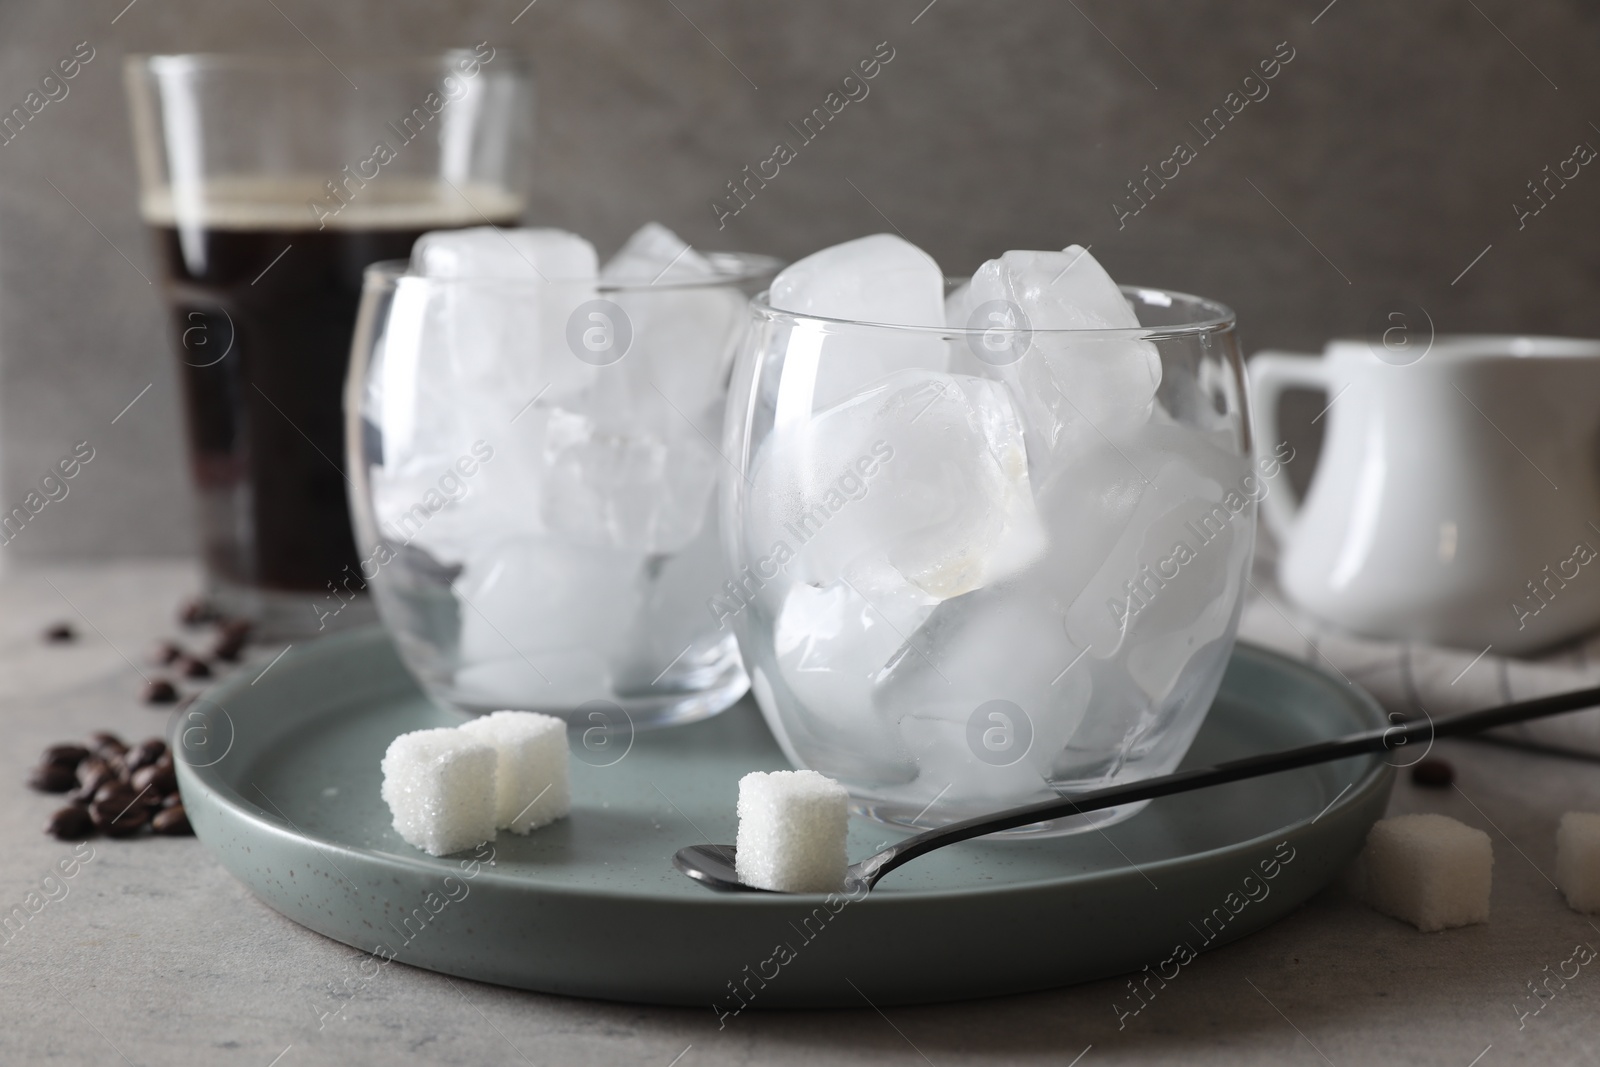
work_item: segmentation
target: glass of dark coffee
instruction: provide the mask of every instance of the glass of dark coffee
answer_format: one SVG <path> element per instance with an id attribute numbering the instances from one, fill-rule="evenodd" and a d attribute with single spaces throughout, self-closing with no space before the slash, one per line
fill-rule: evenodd
<path id="1" fill-rule="evenodd" d="M 254 621 L 263 636 L 294 639 L 373 620 L 350 522 L 341 399 L 364 270 L 372 262 L 407 256 L 418 235 L 433 230 L 516 223 L 522 215 L 532 132 L 533 85 L 526 61 L 486 44 L 425 57 L 331 61 L 320 56 L 168 55 L 131 57 L 124 68 L 142 187 L 141 210 L 158 247 L 183 398 L 206 584 L 219 610 Z"/>

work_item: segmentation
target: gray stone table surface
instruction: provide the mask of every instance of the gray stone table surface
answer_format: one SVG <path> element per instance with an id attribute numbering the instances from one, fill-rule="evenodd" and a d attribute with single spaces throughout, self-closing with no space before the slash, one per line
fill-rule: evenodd
<path id="1" fill-rule="evenodd" d="M 1466 743 L 1438 746 L 1458 769 L 1457 788 L 1433 792 L 1399 781 L 1391 811 L 1439 811 L 1490 832 L 1496 853 L 1491 923 L 1430 936 L 1376 914 L 1332 888 L 1271 929 L 1198 958 L 1120 1027 L 1113 1004 L 1129 998 L 1124 979 L 994 1000 L 907 1008 L 743 1014 L 719 1031 L 713 1012 L 615 1004 L 527 994 L 395 965 L 329 1016 L 353 950 L 296 926 L 255 899 L 191 839 L 94 840 L 93 855 L 44 898 L 41 887 L 74 848 L 40 833 L 56 799 L 28 791 L 22 778 L 43 746 L 108 728 L 134 739 L 162 732 L 167 717 L 137 701 L 144 652 L 156 637 L 174 634 L 173 605 L 197 584 L 194 569 L 178 564 L 122 563 L 11 573 L 0 579 L 0 791 L 0 911 L 14 915 L 0 945 L 0 1064 L 239 1065 L 253 1067 L 412 1062 L 450 1064 L 946 1064 L 1274 1063 L 1305 1064 L 1415 1063 L 1449 1065 L 1592 1062 L 1600 1048 L 1600 972 L 1584 967 L 1533 1015 L 1527 983 L 1553 975 L 1580 942 L 1600 943 L 1596 925 L 1566 908 L 1552 885 L 1555 825 L 1563 810 L 1600 808 L 1600 765 Z M 63 619 L 75 621 L 82 637 L 70 646 L 45 645 L 41 628 Z M 48 901 L 34 914 L 24 905 L 32 891 Z M 256 671 L 278 650 L 262 649 Z"/>

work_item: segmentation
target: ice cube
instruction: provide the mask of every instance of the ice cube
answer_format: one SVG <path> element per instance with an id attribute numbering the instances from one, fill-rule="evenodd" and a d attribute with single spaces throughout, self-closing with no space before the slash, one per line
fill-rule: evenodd
<path id="1" fill-rule="evenodd" d="M 737 651 L 729 628 L 713 628 L 706 606 L 708 599 L 720 595 L 726 572 L 711 501 L 699 532 L 685 548 L 675 554 L 648 557 L 641 572 L 641 607 L 629 623 L 628 634 L 617 651 L 612 673 L 617 693 L 623 694 L 706 688 L 715 683 Z"/>
<path id="2" fill-rule="evenodd" d="M 857 322 L 922 327 L 944 327 L 944 280 L 937 263 L 922 250 L 895 235 L 877 234 L 824 249 L 785 268 L 772 282 L 769 299 L 774 308 L 799 314 Z M 944 370 L 949 359 L 944 339 L 935 334 L 857 327 L 834 328 L 802 320 L 789 338 L 779 399 L 780 419 L 798 418 L 832 404 L 884 376 L 908 368 Z"/>
<path id="3" fill-rule="evenodd" d="M 733 284 L 718 284 L 719 274 L 714 264 L 661 224 L 649 223 L 637 230 L 602 270 L 601 280 L 617 286 L 606 294 L 620 306 L 627 317 L 633 340 L 623 363 L 631 404 L 652 403 L 664 398 L 685 417 L 708 430 L 714 440 L 720 435 L 720 400 L 746 319 L 746 295 Z M 715 407 L 716 425 L 709 417 Z"/>
<path id="4" fill-rule="evenodd" d="M 1246 561 L 1253 546 L 1254 506 L 1247 484 L 1248 464 L 1208 434 L 1154 423 L 1120 445 L 1088 453 L 1041 487 L 1039 506 L 1050 532 L 1052 557 L 1042 571 L 1068 606 L 1066 629 L 1075 642 L 1101 661 L 1124 653 L 1129 673 L 1149 700 L 1158 703 L 1169 697 L 1188 662 L 1203 647 L 1227 637 L 1234 623 Z"/>
<path id="5" fill-rule="evenodd" d="M 1138 328 L 1137 317 L 1111 277 L 1086 249 L 1073 244 L 1062 251 L 1013 250 L 983 264 L 973 276 L 970 299 L 975 306 L 989 300 L 1008 300 L 1023 309 L 1033 330 L 1094 330 Z"/>
<path id="6" fill-rule="evenodd" d="M 616 646 L 639 606 L 643 556 L 602 547 L 572 545 L 547 537 L 518 537 L 479 545 L 454 583 L 454 594 L 461 603 L 461 669 L 455 683 L 465 702 L 494 706 L 512 704 L 552 711 L 569 709 L 607 689 Z"/>
<path id="7" fill-rule="evenodd" d="M 603 267 L 599 275 L 603 281 L 624 283 L 669 284 L 708 277 L 717 273 L 710 261 L 696 251 L 671 230 L 656 222 L 650 222 L 638 229 Z"/>
<path id="8" fill-rule="evenodd" d="M 878 718 L 894 724 L 919 769 L 918 779 L 930 796 L 942 792 L 950 804 L 1025 797 L 1032 791 L 1044 796 L 1057 758 L 1089 708 L 1092 689 L 1088 671 L 1079 663 L 1083 651 L 1067 637 L 1061 607 L 1032 574 L 940 603 L 880 674 L 873 695 Z"/>
<path id="9" fill-rule="evenodd" d="M 789 586 L 774 628 L 774 651 L 781 679 L 818 728 L 807 750 L 833 752 L 829 762 L 847 776 L 876 780 L 913 777 L 914 769 L 892 721 L 874 709 L 874 680 L 934 608 L 930 597 L 920 603 L 883 601 L 881 610 L 844 581 L 821 589 L 802 582 Z"/>
<path id="10" fill-rule="evenodd" d="M 752 467 L 748 535 L 752 558 L 766 557 L 781 542 L 797 556 L 788 569 L 794 578 L 821 587 L 847 580 L 876 586 L 860 590 L 872 600 L 906 583 L 935 602 L 988 585 L 1024 568 L 1044 551 L 1044 535 L 1034 509 L 1021 426 L 1004 386 L 992 380 L 906 369 L 800 424 L 773 430 Z"/>
<path id="11" fill-rule="evenodd" d="M 1029 331 L 1026 341 L 985 358 L 1012 387 L 1028 412 L 1036 472 L 1047 468 L 1049 456 L 1076 453 L 1098 436 L 1147 421 L 1162 377 L 1159 353 L 1150 342 L 1111 336 L 1077 335 L 1073 332 L 1133 329 L 1140 325 L 1131 306 L 1099 263 L 1084 249 L 1074 244 L 1061 252 L 1010 251 L 980 267 L 973 277 L 970 299 L 976 308 L 995 301 L 1016 309 Z"/>
<path id="12" fill-rule="evenodd" d="M 721 439 L 721 406 L 734 356 L 744 335 L 748 304 L 742 291 L 731 285 L 685 285 L 642 286 L 615 290 L 609 295 L 628 318 L 633 343 L 625 358 L 614 367 L 601 368 L 600 377 L 618 379 L 626 397 L 621 402 L 652 415 L 659 423 L 670 419 L 694 423 L 711 440 Z"/>
<path id="13" fill-rule="evenodd" d="M 597 276 L 597 256 L 591 243 L 576 234 L 551 228 L 506 228 L 487 226 L 449 231 L 432 231 L 421 236 L 412 248 L 412 271 L 430 278 L 520 279 L 552 282 L 592 280 Z"/>
<path id="14" fill-rule="evenodd" d="M 700 431 L 682 420 L 660 416 L 654 426 L 636 416 L 633 425 L 620 425 L 614 417 L 603 422 L 582 413 L 557 408 L 550 411 L 546 435 L 540 511 L 546 529 L 575 545 L 591 544 L 641 554 L 669 554 L 683 549 L 700 531 L 715 487 L 717 456 Z"/>
<path id="15" fill-rule="evenodd" d="M 964 331 L 968 326 L 975 308 L 972 296 L 972 283 L 969 279 L 950 292 L 945 301 L 945 322 L 948 327 Z"/>
<path id="16" fill-rule="evenodd" d="M 542 448 L 517 447 L 538 420 L 523 418 L 531 401 L 583 392 L 596 370 L 575 357 L 567 342 L 567 321 L 574 308 L 594 295 L 595 256 L 591 245 L 576 235 L 554 230 L 505 230 L 485 228 L 424 234 L 413 247 L 413 275 L 399 279 L 369 380 L 369 389 L 381 415 L 386 466 L 397 476 L 430 480 L 478 441 L 505 448 L 504 459 L 486 480 L 506 478 L 525 501 L 537 493 L 531 478 Z"/>

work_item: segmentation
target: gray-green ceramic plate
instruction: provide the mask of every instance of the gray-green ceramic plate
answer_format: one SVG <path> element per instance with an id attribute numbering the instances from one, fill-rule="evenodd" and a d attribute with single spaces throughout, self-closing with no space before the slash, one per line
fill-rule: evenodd
<path id="1" fill-rule="evenodd" d="M 734 841 L 737 778 L 786 763 L 748 700 L 712 720 L 638 736 L 599 767 L 574 759 L 572 817 L 526 837 L 504 833 L 476 854 L 431 858 L 400 841 L 379 794 L 379 759 L 395 734 L 453 721 L 420 694 L 383 633 L 369 629 L 292 651 L 256 682 L 236 678 L 175 718 L 172 738 L 186 807 L 204 846 L 267 904 L 318 933 L 375 954 L 359 972 L 374 973 L 390 959 L 458 976 L 540 991 L 631 1001 L 699 1005 L 722 1013 L 757 1008 L 908 1003 L 1032 990 L 1186 962 L 1186 956 L 1260 930 L 1325 886 L 1351 858 L 1384 808 L 1394 771 L 1380 757 L 1348 760 L 1162 800 L 1107 832 L 1044 840 L 975 841 L 951 847 L 894 872 L 865 900 L 712 893 L 673 870 L 670 857 L 684 844 Z M 1275 654 L 1240 646 L 1187 762 L 1193 766 L 1383 725 L 1383 713 L 1366 694 Z M 888 830 L 855 819 L 849 849 L 857 859 L 885 843 Z"/>

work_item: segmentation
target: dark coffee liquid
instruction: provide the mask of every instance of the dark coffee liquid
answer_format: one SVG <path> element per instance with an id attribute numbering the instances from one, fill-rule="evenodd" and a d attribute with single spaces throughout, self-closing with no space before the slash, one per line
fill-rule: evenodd
<path id="1" fill-rule="evenodd" d="M 186 412 L 193 477 L 199 493 L 204 556 L 209 576 L 245 587 L 326 594 L 329 586 L 360 588 L 360 560 L 352 532 L 344 467 L 343 388 L 365 267 L 378 260 L 406 258 L 421 233 L 452 226 L 433 224 L 314 229 L 203 227 L 181 231 L 167 224 L 154 227 L 166 274 Z M 495 224 L 516 225 L 506 217 Z"/>

